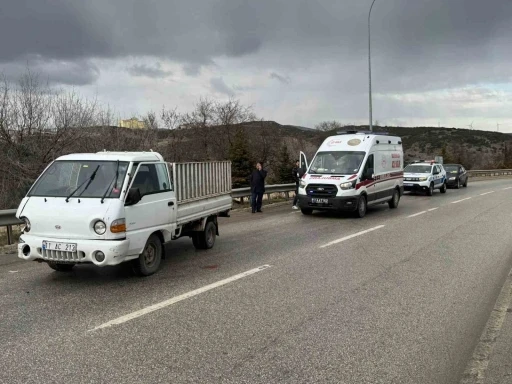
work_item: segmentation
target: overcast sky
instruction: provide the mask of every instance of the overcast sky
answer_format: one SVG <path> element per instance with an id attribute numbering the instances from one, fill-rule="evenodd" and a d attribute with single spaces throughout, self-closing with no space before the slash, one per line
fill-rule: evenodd
<path id="1" fill-rule="evenodd" d="M 50 79 L 56 86 L 73 87 L 88 97 L 97 95 L 99 100 L 114 107 L 125 118 L 167 105 L 183 111 L 190 110 L 199 97 L 208 96 L 219 100 L 234 97 L 253 107 L 259 117 L 281 123 L 312 127 L 320 121 L 336 119 L 344 123 L 366 124 L 368 120 L 368 98 L 367 19 L 371 0 L 52 0 L 0 0 L 0 70 L 12 78 L 28 67 Z M 492 130 L 512 132 L 512 0 L 376 0 L 371 17 L 372 39 L 373 118 L 381 124 L 407 126 L 434 125 Z"/>

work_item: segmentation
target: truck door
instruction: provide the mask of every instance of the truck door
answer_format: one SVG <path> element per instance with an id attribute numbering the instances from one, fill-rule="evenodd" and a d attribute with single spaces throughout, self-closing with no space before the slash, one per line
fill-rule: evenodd
<path id="1" fill-rule="evenodd" d="M 171 232 L 175 229 L 176 215 L 176 201 L 173 190 L 173 186 L 170 179 L 167 164 L 165 163 L 140 163 L 137 168 L 129 188 L 138 188 L 142 197 L 140 201 L 133 205 L 129 205 L 125 207 L 127 233 L 130 237 L 130 254 L 137 254 L 141 253 L 149 236 L 155 231 L 159 229 L 164 229 Z"/>

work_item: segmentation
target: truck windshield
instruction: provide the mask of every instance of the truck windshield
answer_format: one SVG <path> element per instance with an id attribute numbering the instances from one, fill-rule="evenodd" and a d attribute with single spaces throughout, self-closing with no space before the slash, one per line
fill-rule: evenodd
<path id="1" fill-rule="evenodd" d="M 353 174 L 358 172 L 366 153 L 364 152 L 340 151 L 326 151 L 326 152 L 318 152 L 310 167 L 309 173 L 320 174 Z"/>
<path id="2" fill-rule="evenodd" d="M 119 197 L 129 163 L 127 162 L 120 162 L 116 180 L 117 161 L 87 161 L 75 160 L 73 161 L 55 161 L 44 173 L 29 192 L 28 196 L 55 197 L 67 197 L 72 193 L 75 198 L 79 197 L 86 198 L 102 198 L 106 192 L 105 198 L 115 198 Z M 94 177 L 91 177 L 95 171 Z"/>
<path id="3" fill-rule="evenodd" d="M 431 172 L 431 166 L 429 165 L 409 165 L 404 169 L 404 173 L 421 173 L 430 174 Z"/>

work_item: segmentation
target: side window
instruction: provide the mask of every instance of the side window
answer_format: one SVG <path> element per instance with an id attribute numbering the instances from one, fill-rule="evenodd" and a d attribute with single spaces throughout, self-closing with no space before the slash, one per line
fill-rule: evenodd
<path id="1" fill-rule="evenodd" d="M 160 164 L 155 164 L 158 181 L 159 189 L 159 191 L 168 191 L 171 189 L 170 186 L 169 178 L 166 164 L 158 163 Z"/>
<path id="2" fill-rule="evenodd" d="M 142 164 L 139 169 L 135 177 L 131 188 L 139 188 L 142 196 L 162 192 L 169 190 L 169 181 L 165 165 L 160 163 L 161 164 Z"/>
<path id="3" fill-rule="evenodd" d="M 373 169 L 374 169 L 374 156 L 372 153 L 368 158 L 364 167 L 363 171 L 363 175 L 367 173 L 370 168 Z"/>

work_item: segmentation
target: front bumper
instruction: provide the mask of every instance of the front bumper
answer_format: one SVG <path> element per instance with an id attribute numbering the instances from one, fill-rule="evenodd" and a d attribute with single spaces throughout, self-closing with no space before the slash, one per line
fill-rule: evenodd
<path id="1" fill-rule="evenodd" d="M 417 182 L 404 181 L 403 184 L 404 191 L 427 191 L 429 188 L 431 181 Z"/>
<path id="2" fill-rule="evenodd" d="M 457 178 L 453 180 L 451 180 L 447 179 L 446 182 L 447 187 L 454 187 L 458 185 L 459 180 Z"/>
<path id="3" fill-rule="evenodd" d="M 26 261 L 41 260 L 62 263 L 92 263 L 99 267 L 117 265 L 127 260 L 136 258 L 137 256 L 128 257 L 127 254 L 129 247 L 129 240 L 118 240 L 114 241 L 102 240 L 88 240 L 66 239 L 44 238 L 27 234 L 23 234 L 18 245 L 18 257 Z M 55 242 L 70 243 L 77 244 L 76 252 L 56 251 L 42 250 L 42 244 L 43 240 Z M 104 260 L 99 262 L 95 259 L 94 254 L 98 251 L 103 252 L 105 256 Z"/>
<path id="4" fill-rule="evenodd" d="M 355 211 L 357 208 L 357 203 L 359 196 L 340 196 L 325 198 L 327 201 L 327 203 L 317 203 L 312 200 L 317 198 L 305 195 L 298 195 L 298 207 L 302 209 L 311 209 L 329 211 Z"/>

